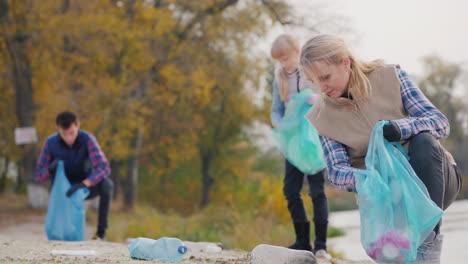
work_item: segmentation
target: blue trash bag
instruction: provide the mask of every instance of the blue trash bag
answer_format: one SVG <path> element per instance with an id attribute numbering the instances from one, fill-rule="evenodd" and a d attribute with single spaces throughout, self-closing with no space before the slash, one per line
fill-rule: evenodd
<path id="1" fill-rule="evenodd" d="M 416 174 L 408 161 L 410 157 L 399 143 L 387 141 L 383 136 L 383 126 L 389 121 L 381 121 L 374 127 L 365 161 L 367 169 L 354 172 L 357 192 L 361 223 L 361 242 L 368 255 L 378 263 L 410 263 L 416 260 L 417 254 L 417 249 L 437 224 L 443 215 L 443 211 L 431 200 L 426 187 Z"/>
<path id="2" fill-rule="evenodd" d="M 147 238 L 139 237 L 131 242 L 128 246 L 129 251 L 132 258 L 145 260 L 157 260 L 162 261 L 177 262 L 181 260 L 184 256 L 187 251 L 187 247 L 185 247 L 182 241 L 176 238 L 165 237 L 155 240 Z"/>
<path id="3" fill-rule="evenodd" d="M 74 192 L 70 198 L 66 196 L 66 192 L 70 189 L 71 185 L 65 174 L 63 161 L 59 161 L 55 177 L 53 183 L 49 201 L 46 219 L 45 228 L 46 233 L 49 240 L 81 241 L 84 240 L 85 234 L 85 210 L 83 202 L 89 194 L 89 189 L 85 188 L 81 188 Z"/>
<path id="4" fill-rule="evenodd" d="M 283 154 L 288 161 L 304 173 L 309 174 L 316 174 L 326 167 L 321 144 L 317 130 L 312 125 L 304 116 L 312 107 L 307 100 L 313 92 L 309 89 L 305 89 L 293 96 L 288 104 L 285 114 L 278 127 L 272 130 L 275 145 Z"/>

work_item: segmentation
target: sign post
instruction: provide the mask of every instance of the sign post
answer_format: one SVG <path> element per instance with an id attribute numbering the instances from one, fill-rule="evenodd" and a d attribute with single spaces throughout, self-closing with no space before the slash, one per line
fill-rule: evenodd
<path id="1" fill-rule="evenodd" d="M 35 127 L 22 127 L 20 128 L 15 128 L 15 141 L 16 145 L 21 145 L 35 143 L 37 142 L 37 131 Z"/>

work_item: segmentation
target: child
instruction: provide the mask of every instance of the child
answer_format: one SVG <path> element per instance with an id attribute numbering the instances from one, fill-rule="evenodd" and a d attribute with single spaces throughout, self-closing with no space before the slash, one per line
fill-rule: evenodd
<path id="1" fill-rule="evenodd" d="M 273 43 L 271 49 L 271 57 L 280 64 L 275 74 L 273 97 L 271 112 L 271 121 L 274 127 L 278 127 L 284 117 L 285 111 L 292 96 L 304 89 L 313 89 L 311 82 L 306 79 L 303 73 L 299 68 L 299 62 L 300 50 L 299 41 L 291 35 L 284 34 L 277 37 Z M 296 241 L 288 248 L 313 251 L 310 243 L 310 223 L 308 220 L 300 193 L 303 183 L 303 179 L 305 174 L 293 165 L 286 158 L 285 165 L 285 174 L 283 192 L 288 203 L 288 208 L 293 222 L 296 235 Z M 325 170 L 323 170 L 314 175 L 307 175 L 311 197 L 314 205 L 314 219 L 316 239 L 313 250 L 317 257 L 330 258 L 329 254 L 326 251 L 326 244 L 328 220 L 328 204 L 326 195 L 324 189 L 324 181 Z M 314 104 L 319 97 L 318 93 L 314 92 L 312 96 L 308 100 L 310 104 Z"/>

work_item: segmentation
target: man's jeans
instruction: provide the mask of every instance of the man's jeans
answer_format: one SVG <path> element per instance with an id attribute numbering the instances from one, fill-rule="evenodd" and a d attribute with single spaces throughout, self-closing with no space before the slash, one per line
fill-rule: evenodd
<path id="1" fill-rule="evenodd" d="M 91 199 L 97 196 L 100 196 L 99 202 L 98 217 L 98 224 L 97 228 L 98 232 L 107 230 L 108 224 L 108 218 L 112 196 L 113 190 L 113 184 L 112 180 L 108 178 L 105 178 L 97 184 L 89 188 L 90 193 L 86 200 Z"/>

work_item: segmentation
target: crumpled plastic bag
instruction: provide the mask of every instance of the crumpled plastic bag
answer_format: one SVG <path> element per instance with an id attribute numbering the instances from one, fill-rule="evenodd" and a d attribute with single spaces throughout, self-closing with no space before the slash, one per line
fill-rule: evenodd
<path id="1" fill-rule="evenodd" d="M 399 143 L 387 141 L 383 136 L 383 126 L 389 121 L 381 121 L 374 127 L 366 158 L 366 170 L 361 170 L 354 172 L 358 197 L 361 225 L 361 242 L 368 255 L 378 263 L 411 263 L 417 258 L 417 249 L 437 224 L 443 215 L 443 211 L 431 200 L 426 187 L 416 174 L 408 161 L 409 157 L 404 149 Z"/>
<path id="2" fill-rule="evenodd" d="M 49 240 L 80 241 L 84 240 L 86 223 L 85 222 L 85 210 L 83 202 L 89 194 L 89 188 L 81 188 L 74 192 L 70 198 L 66 196 L 66 192 L 70 189 L 71 185 L 65 174 L 63 161 L 59 161 L 50 196 L 46 219 L 45 228 L 46 233 Z"/>
<path id="3" fill-rule="evenodd" d="M 306 174 L 316 174 L 326 167 L 321 144 L 317 130 L 312 125 L 304 116 L 313 106 L 309 104 L 308 100 L 312 94 L 311 89 L 304 89 L 292 97 L 289 103 L 284 116 L 278 127 L 272 130 L 275 145 L 283 154 L 287 160 L 297 168 Z"/>

